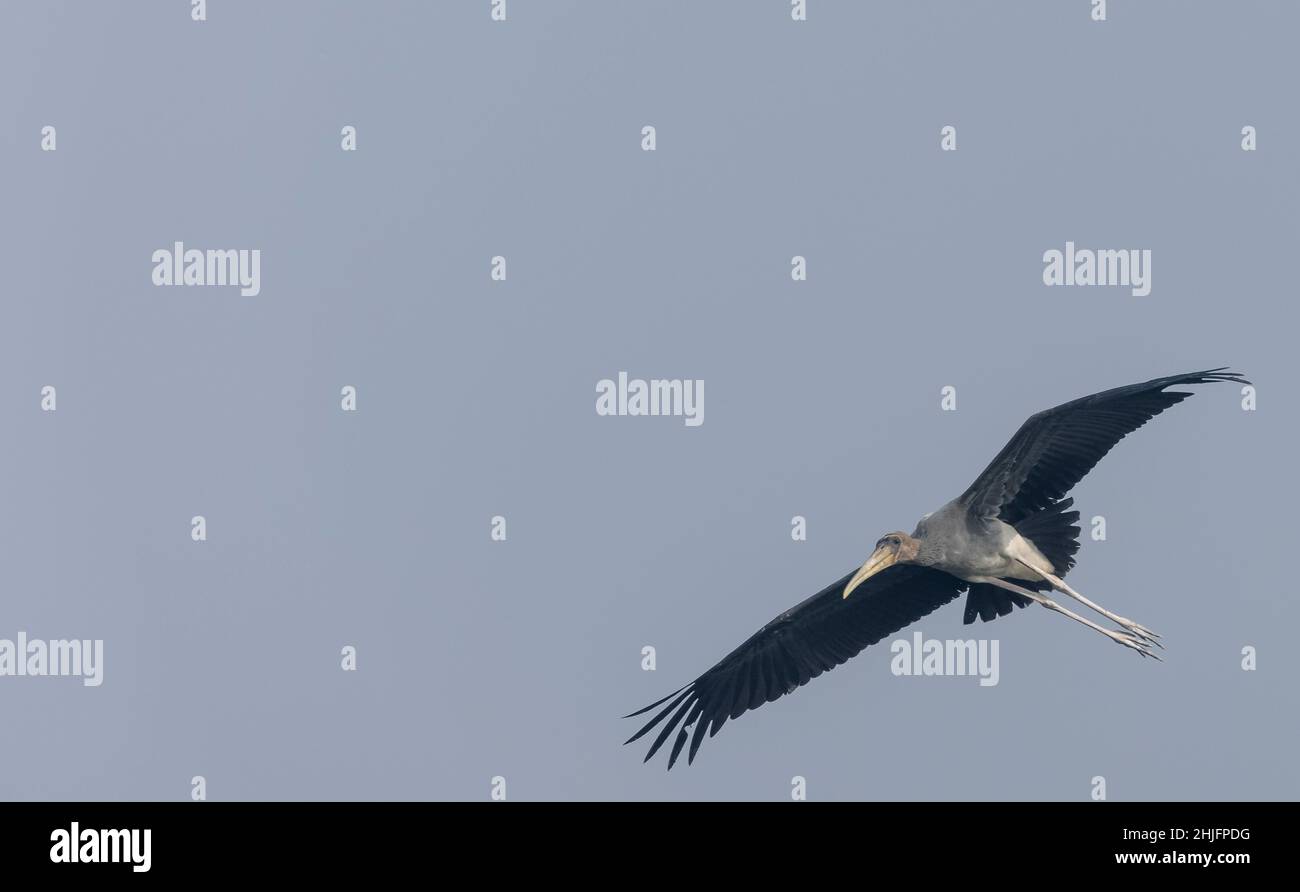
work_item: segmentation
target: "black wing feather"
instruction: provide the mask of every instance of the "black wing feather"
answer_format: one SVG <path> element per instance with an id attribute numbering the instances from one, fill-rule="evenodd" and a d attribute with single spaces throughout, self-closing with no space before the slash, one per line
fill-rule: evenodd
<path id="1" fill-rule="evenodd" d="M 645 757 L 648 762 L 681 724 L 669 757 L 669 769 L 675 763 L 689 737 L 688 763 L 692 763 L 709 725 L 711 737 L 727 721 L 790 692 L 957 597 L 968 584 L 939 570 L 909 565 L 896 565 L 868 579 L 846 600 L 842 592 L 852 573 L 774 619 L 691 684 L 626 717 L 640 715 L 664 704 L 668 704 L 626 742 L 636 741 L 662 722 L 666 722 Z M 695 722 L 693 737 L 687 730 Z"/>
<path id="2" fill-rule="evenodd" d="M 1210 383 L 1222 381 L 1249 384 L 1240 374 L 1222 368 L 1154 379 L 1147 382 L 1120 387 L 1075 400 L 1031 416 L 960 498 L 977 516 L 996 517 L 1012 526 L 1059 500 L 1103 458 L 1119 440 L 1171 406 L 1193 394 L 1183 391 L 1165 391 L 1169 386 Z"/>

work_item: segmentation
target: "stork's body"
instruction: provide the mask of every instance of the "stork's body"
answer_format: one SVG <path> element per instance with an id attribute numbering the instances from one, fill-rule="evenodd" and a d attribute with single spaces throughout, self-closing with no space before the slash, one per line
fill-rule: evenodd
<path id="1" fill-rule="evenodd" d="M 681 726 L 669 759 L 670 769 L 689 738 L 692 761 L 707 729 L 711 737 L 728 720 L 786 694 L 966 592 L 965 622 L 990 621 L 1033 602 L 1085 625 L 1147 657 L 1160 645 L 1152 631 L 1087 599 L 1064 582 L 1078 548 L 1079 518 L 1067 494 L 1119 440 L 1192 393 L 1166 390 L 1169 386 L 1229 382 L 1248 384 L 1239 374 L 1217 369 L 1155 379 L 1094 394 L 1031 416 L 963 494 L 921 520 L 911 535 L 896 531 L 881 538 L 862 567 L 775 618 L 698 679 L 632 716 L 666 704 L 628 743 L 665 722 L 645 759 L 649 760 L 676 727 Z M 1063 607 L 1044 593 L 1062 592 L 1120 628 L 1110 628 Z"/>
<path id="2" fill-rule="evenodd" d="M 899 562 L 936 569 L 975 586 L 991 586 L 1012 593 L 1021 607 L 1030 600 L 1079 622 L 1140 653 L 1158 658 L 1151 650 L 1151 646 L 1161 647 L 1157 635 L 1138 623 L 1108 611 L 1065 584 L 1062 578 L 1073 562 L 1067 559 L 1057 568 L 1030 537 L 996 517 L 976 517 L 961 500 L 955 500 L 921 519 L 911 536 L 898 531 L 882 537 L 870 558 L 844 588 L 845 599 L 866 579 Z M 1120 631 L 1110 630 L 1062 606 L 1033 589 L 1015 583 L 1019 581 L 1045 586 L 1061 591 L 1120 626 Z M 1070 525 L 1079 514 L 1060 510 L 1070 506 L 1068 501 L 1054 504 L 1043 512 L 1047 519 Z M 1067 526 L 1068 535 L 1077 534 L 1077 527 Z"/>
<path id="3" fill-rule="evenodd" d="M 1008 578 L 1037 581 L 1042 578 L 1035 570 L 1055 572 L 1058 568 L 1028 539 L 1023 536 L 1012 526 L 996 518 L 973 518 L 958 501 L 952 501 L 919 521 L 910 537 L 921 543 L 920 554 L 933 557 L 925 563 L 968 582 L 981 582 L 989 578 Z"/>

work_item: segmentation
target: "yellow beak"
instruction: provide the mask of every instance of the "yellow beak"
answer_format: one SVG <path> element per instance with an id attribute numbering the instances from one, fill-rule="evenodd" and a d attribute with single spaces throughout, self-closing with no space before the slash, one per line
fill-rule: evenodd
<path id="1" fill-rule="evenodd" d="M 895 550 L 886 546 L 882 546 L 877 548 L 844 588 L 843 598 L 847 599 L 854 590 L 869 578 L 894 564 L 898 558 Z"/>

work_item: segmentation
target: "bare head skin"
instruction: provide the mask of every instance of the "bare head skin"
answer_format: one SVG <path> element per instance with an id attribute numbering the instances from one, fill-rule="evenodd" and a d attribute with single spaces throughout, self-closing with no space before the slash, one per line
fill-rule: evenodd
<path id="1" fill-rule="evenodd" d="M 889 567 L 898 564 L 917 563 L 920 550 L 920 542 L 908 534 L 900 531 L 896 531 L 887 534 L 878 541 L 872 554 L 844 588 L 843 598 L 848 598 L 852 591 L 872 576 Z"/>

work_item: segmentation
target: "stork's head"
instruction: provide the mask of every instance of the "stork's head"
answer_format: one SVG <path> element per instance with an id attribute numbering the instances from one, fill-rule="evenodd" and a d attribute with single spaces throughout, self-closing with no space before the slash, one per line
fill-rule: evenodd
<path id="1" fill-rule="evenodd" d="M 901 531 L 885 534 L 878 542 L 872 554 L 844 588 L 843 597 L 847 599 L 854 590 L 869 578 L 895 564 L 915 563 L 921 545 L 915 538 Z"/>

